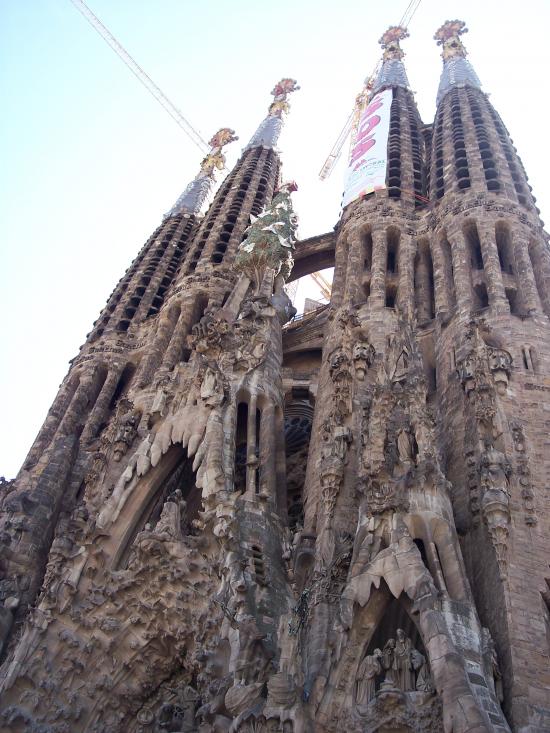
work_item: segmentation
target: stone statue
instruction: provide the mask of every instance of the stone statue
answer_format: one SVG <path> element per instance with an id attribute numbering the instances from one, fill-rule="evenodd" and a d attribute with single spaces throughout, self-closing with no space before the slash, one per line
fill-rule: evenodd
<path id="1" fill-rule="evenodd" d="M 416 682 L 415 689 L 420 692 L 425 692 L 430 693 L 434 690 L 425 656 L 421 652 L 414 648 L 411 653 L 411 663 L 413 668 L 416 673 Z"/>
<path id="2" fill-rule="evenodd" d="M 224 398 L 224 387 L 218 371 L 208 367 L 205 372 L 200 391 L 200 395 L 206 404 L 213 407 L 222 403 Z"/>
<path id="3" fill-rule="evenodd" d="M 235 666 L 235 684 L 247 685 L 252 682 L 257 682 L 265 668 L 270 657 L 265 648 L 266 635 L 260 631 L 253 615 L 244 613 L 230 621 L 232 627 L 238 631 L 238 648 Z"/>
<path id="4" fill-rule="evenodd" d="M 350 428 L 343 424 L 342 416 L 336 411 L 334 415 L 333 441 L 331 447 L 331 454 L 343 462 L 345 461 L 348 447 L 352 440 L 352 432 Z"/>
<path id="5" fill-rule="evenodd" d="M 159 539 L 166 540 L 173 540 L 181 538 L 181 505 L 169 497 L 164 504 L 158 521 L 154 530 Z"/>
<path id="6" fill-rule="evenodd" d="M 362 706 L 366 705 L 374 698 L 376 690 L 376 678 L 383 673 L 382 661 L 382 651 L 377 648 L 372 655 L 366 655 L 360 665 L 357 674 L 356 691 L 355 698 L 357 706 Z"/>
<path id="7" fill-rule="evenodd" d="M 385 644 L 382 651 L 382 665 L 385 675 L 384 683 L 388 685 L 395 686 L 396 681 L 394 677 L 395 661 L 395 654 L 396 642 L 394 638 L 389 638 Z"/>
<path id="8" fill-rule="evenodd" d="M 416 457 L 418 450 L 415 437 L 409 429 L 403 428 L 398 431 L 396 443 L 397 441 L 398 462 L 406 466 L 416 463 Z"/>
<path id="9" fill-rule="evenodd" d="M 377 516 L 367 515 L 362 511 L 355 539 L 351 563 L 351 573 L 353 577 L 361 573 L 369 562 L 375 558 L 380 550 L 383 538 L 383 532 L 385 523 L 381 516 Z"/>
<path id="10" fill-rule="evenodd" d="M 113 457 L 115 461 L 119 462 L 131 446 L 137 434 L 137 429 L 141 415 L 140 410 L 130 409 L 127 413 L 122 416 L 115 435 L 113 449 Z"/>
<path id="11" fill-rule="evenodd" d="M 411 661 L 411 655 L 413 649 L 411 639 L 407 637 L 402 629 L 397 629 L 393 661 L 393 668 L 395 671 L 395 681 L 398 687 L 404 692 L 414 690 L 415 686 L 414 672 Z"/>
<path id="12" fill-rule="evenodd" d="M 481 510 L 496 552 L 501 577 L 505 577 L 507 570 L 507 555 L 510 514 L 509 502 L 510 504 L 509 478 L 511 471 L 510 463 L 504 454 L 488 442 L 481 458 L 481 486 L 482 490 L 481 505 Z"/>

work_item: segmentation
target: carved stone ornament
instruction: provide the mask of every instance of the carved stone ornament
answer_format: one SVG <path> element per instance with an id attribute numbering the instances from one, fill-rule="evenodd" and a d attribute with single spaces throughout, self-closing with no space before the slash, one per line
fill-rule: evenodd
<path id="1" fill-rule="evenodd" d="M 504 454 L 492 446 L 487 446 L 481 458 L 481 512 L 489 532 L 496 554 L 501 576 L 505 577 L 507 573 L 507 552 L 510 517 L 510 507 L 509 478 L 511 471 L 510 463 Z"/>
<path id="2" fill-rule="evenodd" d="M 354 344 L 353 349 L 353 361 L 355 369 L 355 374 L 360 381 L 364 380 L 368 368 L 373 364 L 375 355 L 375 349 L 368 341 L 361 341 Z"/>
<path id="3" fill-rule="evenodd" d="M 506 393 L 506 390 L 511 373 L 512 365 L 512 356 L 505 350 L 492 347 L 488 347 L 488 353 L 489 367 L 498 390 L 497 391 L 502 395 Z"/>
<path id="4" fill-rule="evenodd" d="M 525 524 L 532 526 L 538 523 L 536 512 L 535 501 L 535 494 L 533 488 L 527 444 L 522 424 L 516 420 L 510 420 L 510 426 L 515 452 L 515 462 L 517 470 L 518 481 L 524 510 Z"/>

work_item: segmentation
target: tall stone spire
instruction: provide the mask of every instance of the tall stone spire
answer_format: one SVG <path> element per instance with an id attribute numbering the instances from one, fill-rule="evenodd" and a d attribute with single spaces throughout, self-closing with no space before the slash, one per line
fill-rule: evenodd
<path id="1" fill-rule="evenodd" d="M 249 149 L 260 146 L 267 148 L 275 148 L 282 128 L 284 116 L 289 111 L 290 106 L 287 100 L 289 94 L 300 88 L 294 79 L 284 78 L 276 84 L 271 93 L 274 97 L 274 100 L 269 107 L 267 116 L 261 123 L 245 149 Z"/>
<path id="2" fill-rule="evenodd" d="M 409 37 L 408 31 L 404 28 L 399 26 L 393 26 L 388 29 L 378 41 L 384 50 L 383 57 L 383 62 L 373 86 L 373 94 L 384 88 L 398 86 L 408 89 L 410 88 L 404 65 L 402 61 L 405 54 L 401 48 L 399 41 Z"/>
<path id="3" fill-rule="evenodd" d="M 257 217 L 272 197 L 278 180 L 280 163 L 278 154 L 275 148 L 282 127 L 284 116 L 289 110 L 288 95 L 299 88 L 295 80 L 285 78 L 276 84 L 271 93 L 274 97 L 267 114 L 241 155 L 234 168 L 217 191 L 212 205 L 201 222 L 199 229 L 181 267 L 180 276 L 186 276 L 196 270 L 209 269 L 213 265 L 229 264 L 233 259 L 252 216 Z"/>
<path id="4" fill-rule="evenodd" d="M 224 146 L 239 139 L 231 128 L 221 128 L 212 138 L 209 142 L 211 149 L 202 161 L 199 173 L 188 185 L 169 212 L 165 215 L 165 219 L 178 214 L 199 214 L 202 207 L 215 181 L 215 171 L 224 169 L 225 163 L 225 157 L 222 151 Z"/>
<path id="5" fill-rule="evenodd" d="M 442 46 L 442 58 L 444 63 L 437 96 L 437 104 L 439 104 L 446 93 L 455 87 L 469 86 L 481 90 L 481 84 L 471 64 L 466 58 L 467 52 L 459 36 L 469 31 L 464 22 L 459 20 L 445 22 L 437 31 L 434 36 L 437 44 Z"/>
<path id="6" fill-rule="evenodd" d="M 358 98 L 357 102 L 359 109 L 365 102 L 365 93 L 370 101 L 375 94 L 387 89 L 392 89 L 392 97 L 389 135 L 388 140 L 388 159 L 386 183 L 389 198 L 406 198 L 417 206 L 421 206 L 425 194 L 424 155 L 424 144 L 421 133 L 422 124 L 409 83 L 403 62 L 404 54 L 399 42 L 409 36 L 408 30 L 400 26 L 389 27 L 379 40 L 383 50 L 382 64 L 375 78 L 367 80 L 364 92 Z"/>

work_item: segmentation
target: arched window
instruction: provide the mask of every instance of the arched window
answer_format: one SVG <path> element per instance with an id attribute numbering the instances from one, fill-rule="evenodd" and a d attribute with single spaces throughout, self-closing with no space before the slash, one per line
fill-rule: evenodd
<path id="1" fill-rule="evenodd" d="M 372 234 L 369 228 L 362 233 L 363 260 L 364 266 L 364 271 L 370 272 L 372 265 L 372 255 L 373 243 Z"/>
<path id="2" fill-rule="evenodd" d="M 313 406 L 307 396 L 305 398 L 295 399 L 286 405 L 284 415 L 285 450 L 288 520 L 290 529 L 294 531 L 299 526 L 303 526 L 304 520 L 303 491 L 314 410 Z"/>
<path id="3" fill-rule="evenodd" d="M 124 543 L 117 553 L 114 563 L 115 568 L 120 569 L 127 567 L 135 556 L 138 549 L 135 543 L 140 540 L 140 532 L 153 533 L 161 516 L 166 500 L 170 501 L 177 505 L 180 526 L 176 528 L 183 537 L 196 534 L 198 530 L 194 527 L 194 520 L 197 519 L 202 508 L 202 491 L 196 484 L 196 476 L 192 469 L 192 463 L 181 445 L 171 447 L 155 470 L 160 478 L 155 488 L 149 492 L 149 499 L 145 501 L 137 515 L 133 520 L 125 536 Z M 154 543 L 154 536 L 149 539 Z"/>
<path id="4" fill-rule="evenodd" d="M 128 391 L 136 370 L 135 364 L 128 363 L 125 367 L 118 381 L 109 404 L 109 410 L 113 410 L 116 406 L 118 402 Z"/>
<path id="5" fill-rule="evenodd" d="M 485 283 L 480 283 L 475 286 L 473 290 L 474 294 L 474 310 L 481 310 L 486 308 L 489 306 L 489 302 L 487 290 Z"/>
<path id="6" fill-rule="evenodd" d="M 454 277 L 454 269 L 452 259 L 451 246 L 447 237 L 446 231 L 443 231 L 440 237 L 439 242 L 443 264 L 443 268 L 444 282 L 448 297 L 449 306 L 453 308 L 456 304 L 456 293 Z"/>
<path id="7" fill-rule="evenodd" d="M 475 222 L 469 221 L 464 224 L 463 231 L 467 246 L 470 258 L 470 265 L 473 270 L 484 270 L 484 265 L 480 240 L 477 226 Z"/>
<path id="8" fill-rule="evenodd" d="M 495 237 L 501 271 L 510 275 L 514 274 L 512 247 L 510 232 L 508 225 L 503 222 L 497 222 L 495 226 Z"/>
<path id="9" fill-rule="evenodd" d="M 428 240 L 421 239 L 418 244 L 414 265 L 414 284 L 416 315 L 419 324 L 422 325 L 430 321 L 435 317 L 434 275 L 432 258 Z"/>
<path id="10" fill-rule="evenodd" d="M 246 489 L 247 444 L 248 428 L 248 401 L 240 401 L 237 407 L 237 414 L 235 434 L 234 473 L 234 490 L 240 493 L 244 493 Z"/>

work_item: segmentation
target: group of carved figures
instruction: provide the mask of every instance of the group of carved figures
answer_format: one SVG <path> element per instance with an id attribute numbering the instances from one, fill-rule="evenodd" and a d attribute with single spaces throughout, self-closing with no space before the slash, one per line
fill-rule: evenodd
<path id="1" fill-rule="evenodd" d="M 366 705 L 374 698 L 377 691 L 381 686 L 386 689 L 398 689 L 404 692 L 433 692 L 433 687 L 427 661 L 424 655 L 414 647 L 411 640 L 402 629 L 397 629 L 395 638 L 389 638 L 382 649 L 377 648 L 370 654 L 365 655 L 359 667 L 357 675 L 355 697 L 356 705 L 360 708 Z"/>

